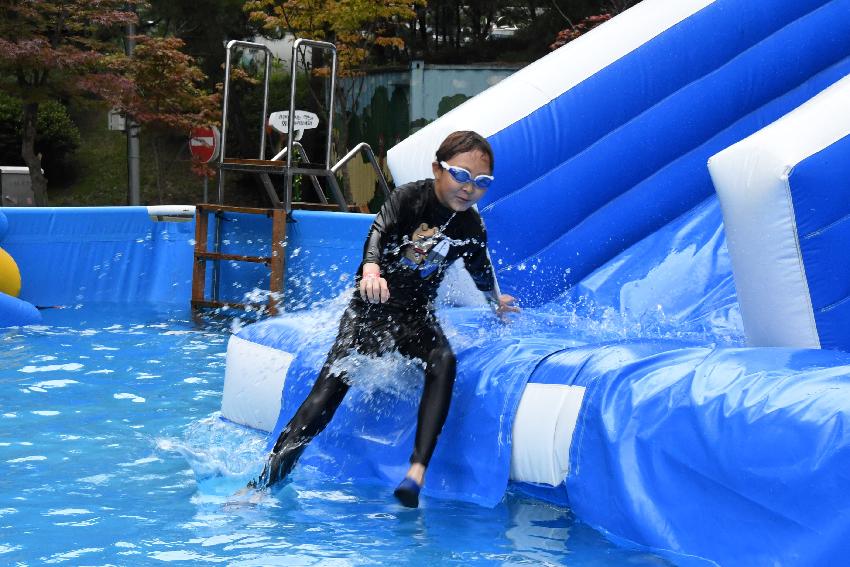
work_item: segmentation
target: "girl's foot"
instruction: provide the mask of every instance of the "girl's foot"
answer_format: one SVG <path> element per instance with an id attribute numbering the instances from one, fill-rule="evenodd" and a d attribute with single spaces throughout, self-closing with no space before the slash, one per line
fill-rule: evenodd
<path id="1" fill-rule="evenodd" d="M 419 501 L 419 495 L 421 487 L 418 483 L 409 477 L 405 477 L 394 491 L 394 495 L 403 506 L 410 508 L 417 508 Z"/>

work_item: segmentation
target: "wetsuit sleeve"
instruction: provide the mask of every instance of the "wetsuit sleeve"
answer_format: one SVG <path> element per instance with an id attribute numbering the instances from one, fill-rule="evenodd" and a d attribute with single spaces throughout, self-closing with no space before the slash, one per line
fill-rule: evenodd
<path id="1" fill-rule="evenodd" d="M 362 263 L 375 263 L 380 264 L 383 257 L 383 253 L 391 237 L 398 232 L 402 214 L 409 200 L 410 191 L 405 188 L 399 188 L 392 192 L 376 216 L 371 226 L 364 246 L 363 259 Z"/>
<path id="2" fill-rule="evenodd" d="M 483 223 L 479 220 L 473 238 L 473 242 L 468 253 L 463 256 L 465 267 L 470 274 L 477 288 L 488 296 L 488 299 L 493 296 L 496 289 L 494 271 L 489 257 L 487 253 L 487 238 Z"/>

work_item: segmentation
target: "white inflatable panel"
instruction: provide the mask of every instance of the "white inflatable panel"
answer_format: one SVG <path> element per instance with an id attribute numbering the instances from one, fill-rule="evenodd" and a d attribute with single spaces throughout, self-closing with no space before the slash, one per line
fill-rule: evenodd
<path id="1" fill-rule="evenodd" d="M 265 431 L 272 431 L 278 418 L 283 387 L 288 369 L 293 359 L 293 354 L 251 342 L 232 335 L 228 343 L 222 405 L 222 417 L 237 423 Z"/>
<path id="2" fill-rule="evenodd" d="M 449 133 L 459 130 L 474 130 L 486 138 L 527 116 L 614 62 L 715 1 L 711 0 L 645 0 L 630 9 L 510 76 L 446 114 L 390 149 L 388 153 L 388 165 L 396 185 L 432 177 L 431 163 L 436 149 Z"/>
<path id="3" fill-rule="evenodd" d="M 708 167 L 722 207 L 727 239 L 744 326 L 749 343 L 753 346 L 781 346 L 819 349 L 820 343 L 798 236 L 789 178 L 795 165 L 850 134 L 850 78 L 844 78 L 776 122 L 709 158 Z"/>
<path id="4" fill-rule="evenodd" d="M 585 391 L 585 387 L 554 384 L 527 383 L 523 393 L 513 426 L 512 456 L 510 476 L 512 480 L 556 486 L 564 482 L 569 470 L 569 456 L 572 439 Z"/>

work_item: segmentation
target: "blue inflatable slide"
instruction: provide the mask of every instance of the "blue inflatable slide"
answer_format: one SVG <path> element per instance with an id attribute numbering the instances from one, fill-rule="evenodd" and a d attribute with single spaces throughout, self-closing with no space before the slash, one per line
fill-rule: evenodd
<path id="1" fill-rule="evenodd" d="M 582 519 L 615 540 L 665 554 L 680 565 L 840 565 L 850 553 L 850 499 L 845 472 L 850 469 L 850 319 L 845 257 L 850 251 L 850 199 L 846 179 L 850 153 L 850 61 L 850 0 L 647 0 L 520 71 L 391 148 L 388 161 L 396 184 L 428 177 L 435 148 L 449 132 L 468 128 L 484 134 L 494 147 L 496 180 L 479 205 L 502 290 L 519 298 L 524 311 L 507 326 L 493 320 L 460 270 L 447 281 L 439 314 L 458 357 L 458 377 L 450 415 L 429 472 L 424 494 L 494 505 L 508 486 L 569 506 Z M 276 434 L 304 398 L 334 336 L 342 300 L 247 327 L 230 340 L 222 415 Z M 395 371 L 375 367 L 363 373 L 329 428 L 304 454 L 304 461 L 342 478 L 376 479 L 391 486 L 405 472 L 418 395 L 406 395 L 410 371 L 399 362 Z M 340 290 L 356 265 L 370 217 L 349 216 L 334 232 L 322 219 L 301 212 L 290 239 L 289 301 L 319 298 L 318 288 Z M 396 376 L 390 383 L 376 383 L 375 374 Z"/>
<path id="2" fill-rule="evenodd" d="M 850 273 L 850 78 L 850 0 L 646 0 L 516 73 L 391 148 L 387 160 L 396 184 L 429 177 L 435 149 L 449 132 L 470 128 L 488 137 L 495 151 L 495 181 L 480 204 L 501 289 L 517 297 L 524 310 L 505 325 L 493 316 L 463 270 L 453 268 L 441 290 L 438 314 L 459 361 L 450 414 L 428 472 L 424 503 L 447 497 L 492 507 L 510 488 L 565 506 L 613 540 L 659 553 L 682 565 L 842 565 L 850 553 Z M 142 209 L 2 209 L 0 239 L 23 283 L 19 298 L 0 293 L 0 327 L 36 321 L 35 306 L 68 305 L 87 301 L 189 304 L 194 226 L 189 212 Z M 245 326 L 229 340 L 222 410 L 224 418 L 269 432 L 271 443 L 308 391 L 334 337 L 371 219 L 370 215 L 296 211 L 287 231 L 286 315 Z M 300 461 L 335 477 L 394 486 L 408 468 L 422 369 L 399 357 L 354 362 L 353 387 L 328 429 L 312 443 Z M 225 253 L 264 254 L 256 247 L 271 231 L 262 222 L 234 215 L 223 222 Z M 268 271 L 232 268 L 222 263 L 222 298 L 238 300 L 264 286 Z M 183 223 L 162 220 L 179 212 Z"/>

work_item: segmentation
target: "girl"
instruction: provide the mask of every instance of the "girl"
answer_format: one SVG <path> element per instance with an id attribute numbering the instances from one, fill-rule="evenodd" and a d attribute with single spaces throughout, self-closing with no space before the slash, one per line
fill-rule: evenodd
<path id="1" fill-rule="evenodd" d="M 425 384 L 419 407 L 414 447 L 408 472 L 394 493 L 404 506 L 417 507 L 419 494 L 430 459 L 448 413 L 455 376 L 455 356 L 435 316 L 433 303 L 447 267 L 458 258 L 462 258 L 477 287 L 485 293 L 498 314 L 517 311 L 511 296 L 497 295 L 493 269 L 488 257 L 486 235 L 481 218 L 473 206 L 480 200 L 493 180 L 493 152 L 487 140 L 472 131 L 458 131 L 448 136 L 438 148 L 432 167 L 434 178 L 406 184 L 393 191 L 372 224 L 365 243 L 363 259 L 356 278 L 357 289 L 341 319 L 337 338 L 310 393 L 280 435 L 258 480 L 249 486 L 270 486 L 286 477 L 311 439 L 326 427 L 350 386 L 345 372 L 334 368 L 334 363 L 353 352 L 375 356 L 393 350 L 424 362 Z"/>

